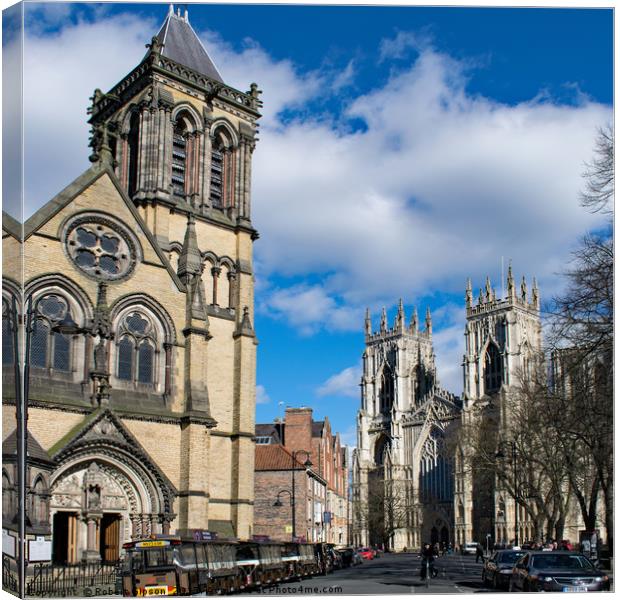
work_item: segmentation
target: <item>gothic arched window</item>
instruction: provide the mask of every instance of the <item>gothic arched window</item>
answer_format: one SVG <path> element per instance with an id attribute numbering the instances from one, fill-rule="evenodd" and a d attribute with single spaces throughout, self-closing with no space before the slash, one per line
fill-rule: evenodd
<path id="1" fill-rule="evenodd" d="M 53 327 L 65 317 L 69 308 L 67 301 L 57 294 L 48 294 L 39 299 L 36 303 L 36 313 L 30 341 L 30 363 L 32 367 L 44 369 L 51 369 L 62 372 L 69 372 L 71 368 L 71 338 L 53 331 Z"/>
<path id="2" fill-rule="evenodd" d="M 157 333 L 150 319 L 139 311 L 131 311 L 122 320 L 118 331 L 117 358 L 117 376 L 119 380 L 127 381 L 152 386 L 155 382 L 155 350 L 157 346 Z"/>
<path id="3" fill-rule="evenodd" d="M 380 387 L 380 412 L 383 414 L 387 414 L 391 411 L 394 401 L 394 378 L 391 370 L 387 365 L 382 371 Z"/>
<path id="4" fill-rule="evenodd" d="M 502 358 L 496 345 L 492 343 L 489 343 L 485 356 L 484 378 L 485 392 L 487 394 L 496 393 L 501 388 L 503 377 Z"/>
<path id="5" fill-rule="evenodd" d="M 3 470 L 2 475 L 2 511 L 3 521 L 9 523 L 13 516 L 13 490 L 10 479 L 6 471 Z"/>
<path id="6" fill-rule="evenodd" d="M 47 486 L 46 486 L 42 476 L 38 476 L 34 484 L 29 492 L 29 517 L 34 524 L 39 524 L 47 522 L 48 518 L 47 509 Z"/>
<path id="7" fill-rule="evenodd" d="M 225 127 L 220 126 L 214 132 L 211 144 L 210 200 L 211 206 L 217 208 L 225 208 L 234 205 L 232 193 L 233 149 L 234 145 L 230 135 Z"/>

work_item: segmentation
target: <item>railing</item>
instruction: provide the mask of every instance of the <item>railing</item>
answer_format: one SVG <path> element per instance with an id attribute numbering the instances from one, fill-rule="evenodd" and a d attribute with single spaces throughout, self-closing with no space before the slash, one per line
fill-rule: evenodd
<path id="1" fill-rule="evenodd" d="M 84 563 L 64 565 L 39 564 L 29 567 L 26 579 L 26 596 L 57 597 L 108 595 L 115 593 L 119 562 L 99 562 L 97 563 Z"/>
<path id="2" fill-rule="evenodd" d="M 11 563 L 12 559 L 8 555 L 3 555 L 3 559 L 2 563 L 3 567 L 2 576 L 2 588 L 7 591 L 17 594 L 18 590 L 18 584 L 16 572 L 17 568 L 16 564 L 12 565 Z M 15 563 L 14 559 L 12 563 Z"/>

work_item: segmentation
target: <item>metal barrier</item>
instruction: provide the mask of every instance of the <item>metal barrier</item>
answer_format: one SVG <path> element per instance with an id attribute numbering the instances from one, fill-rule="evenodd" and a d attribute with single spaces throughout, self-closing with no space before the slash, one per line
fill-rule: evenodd
<path id="1" fill-rule="evenodd" d="M 2 586 L 4 590 L 17 594 L 18 590 L 17 569 L 17 564 L 12 565 L 10 561 L 16 562 L 7 555 L 3 555 Z"/>
<path id="2" fill-rule="evenodd" d="M 118 592 L 116 588 L 120 562 L 100 562 L 98 563 L 82 563 L 66 565 L 38 564 L 28 566 L 26 580 L 26 596 L 55 597 L 64 597 L 75 596 L 84 597 L 114 594 Z"/>

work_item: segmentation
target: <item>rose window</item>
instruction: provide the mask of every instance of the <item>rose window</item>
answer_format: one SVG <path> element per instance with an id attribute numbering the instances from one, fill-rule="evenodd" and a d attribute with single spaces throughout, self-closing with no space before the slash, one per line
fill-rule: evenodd
<path id="1" fill-rule="evenodd" d="M 135 263 L 135 251 L 132 251 L 134 245 L 126 232 L 114 226 L 113 222 L 86 218 L 73 223 L 67 234 L 66 245 L 69 255 L 78 267 L 87 274 L 97 279 L 113 280 L 122 278 L 131 272 Z"/>

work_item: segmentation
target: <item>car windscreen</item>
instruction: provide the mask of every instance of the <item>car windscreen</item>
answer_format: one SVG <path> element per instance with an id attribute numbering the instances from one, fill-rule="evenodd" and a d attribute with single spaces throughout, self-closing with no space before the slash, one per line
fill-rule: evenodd
<path id="1" fill-rule="evenodd" d="M 525 555 L 525 552 L 519 552 L 515 551 L 513 552 L 503 552 L 498 555 L 497 562 L 502 563 L 513 564 L 517 562 L 521 557 Z"/>
<path id="2" fill-rule="evenodd" d="M 592 564 L 583 556 L 577 554 L 571 555 L 550 553 L 545 555 L 537 555 L 533 557 L 533 565 L 535 569 L 542 570 L 560 570 L 558 569 L 573 571 L 588 571 L 594 568 Z"/>

